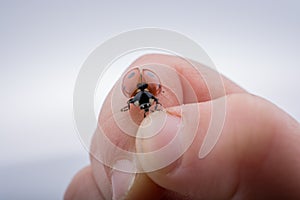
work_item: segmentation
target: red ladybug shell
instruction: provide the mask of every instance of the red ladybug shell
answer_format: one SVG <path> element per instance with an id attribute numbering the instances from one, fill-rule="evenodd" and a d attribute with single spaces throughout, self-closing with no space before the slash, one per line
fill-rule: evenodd
<path id="1" fill-rule="evenodd" d="M 147 89 L 155 96 L 161 92 L 161 85 L 160 80 L 156 74 L 152 71 L 148 69 L 144 69 L 134 68 L 125 74 L 122 84 L 122 91 L 125 96 L 129 98 L 133 97 L 136 94 L 137 90 L 137 84 L 140 83 L 145 83 L 149 84 Z"/>
<path id="2" fill-rule="evenodd" d="M 159 77 L 152 71 L 148 69 L 143 69 L 142 72 L 142 81 L 148 84 L 148 88 L 149 90 L 154 96 L 158 95 L 161 91 L 161 83 Z"/>

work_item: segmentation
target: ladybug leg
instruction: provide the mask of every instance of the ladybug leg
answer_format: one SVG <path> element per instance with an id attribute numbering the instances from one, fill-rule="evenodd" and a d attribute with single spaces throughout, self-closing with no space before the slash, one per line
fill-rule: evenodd
<path id="1" fill-rule="evenodd" d="M 162 105 L 155 96 L 153 99 L 154 99 L 156 105 L 155 106 L 155 110 L 159 111 L 160 110 L 162 109 L 158 109 L 158 105 L 162 106 Z"/>
<path id="2" fill-rule="evenodd" d="M 146 113 L 149 112 L 153 112 L 155 111 L 148 109 L 150 108 L 148 108 L 144 110 L 144 119 L 146 117 Z"/>
<path id="3" fill-rule="evenodd" d="M 126 106 L 120 109 L 122 110 L 119 111 L 124 112 L 128 110 L 128 107 Z"/>
<path id="4" fill-rule="evenodd" d="M 127 105 L 121 109 L 121 112 L 124 112 L 129 110 L 129 106 Z"/>
<path id="5" fill-rule="evenodd" d="M 133 100 L 133 98 L 132 98 L 128 100 L 127 103 L 128 110 L 130 110 L 130 104 L 133 103 L 134 103 Z"/>
<path id="6" fill-rule="evenodd" d="M 154 110 L 149 110 L 152 112 L 156 111 L 160 111 L 162 109 L 158 109 L 158 105 L 162 106 L 162 105 L 155 96 L 152 96 L 151 98 L 155 103 L 155 105 Z"/>
<path id="7" fill-rule="evenodd" d="M 133 99 L 132 98 L 127 101 L 127 106 L 123 107 L 121 110 L 121 112 L 124 112 L 130 110 L 130 104 L 133 103 Z"/>

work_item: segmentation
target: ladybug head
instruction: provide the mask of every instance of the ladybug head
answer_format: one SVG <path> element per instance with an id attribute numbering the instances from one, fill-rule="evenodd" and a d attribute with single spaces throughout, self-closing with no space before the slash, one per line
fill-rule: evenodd
<path id="1" fill-rule="evenodd" d="M 138 83 L 137 86 L 137 88 L 141 90 L 142 91 L 144 91 L 147 87 L 148 89 L 148 84 L 146 83 Z"/>

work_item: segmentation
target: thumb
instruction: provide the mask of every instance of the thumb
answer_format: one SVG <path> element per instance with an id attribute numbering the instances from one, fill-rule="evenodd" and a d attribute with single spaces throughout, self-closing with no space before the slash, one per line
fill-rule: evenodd
<path id="1" fill-rule="evenodd" d="M 139 139 L 136 143 L 137 149 L 140 153 L 139 160 L 142 167 L 153 182 L 168 191 L 194 199 L 204 198 L 211 199 L 220 199 L 236 197 L 240 198 L 259 197 L 300 197 L 300 193 L 298 189 L 300 185 L 300 162 L 298 158 L 300 151 L 299 145 L 300 139 L 299 134 L 299 124 L 293 120 L 286 114 L 275 106 L 266 101 L 248 94 L 235 94 L 208 102 L 185 105 L 168 109 L 164 112 L 156 112 L 144 120 L 138 132 Z M 214 108 L 220 108 L 225 99 L 226 109 L 226 120 L 222 122 L 223 114 L 216 112 Z M 219 120 L 223 123 L 215 123 Z M 215 126 L 221 124 L 221 128 Z M 285 134 L 289 131 L 293 134 Z M 132 192 L 136 191 L 133 187 Z"/>

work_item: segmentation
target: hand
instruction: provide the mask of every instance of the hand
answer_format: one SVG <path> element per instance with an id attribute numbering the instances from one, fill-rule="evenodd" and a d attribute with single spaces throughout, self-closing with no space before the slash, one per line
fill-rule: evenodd
<path id="1" fill-rule="evenodd" d="M 166 119 L 166 123 L 156 136 L 146 140 L 137 140 L 123 133 L 112 116 L 112 112 L 110 104 L 113 96 L 112 91 L 108 96 L 99 116 L 99 123 L 102 129 L 97 128 L 92 141 L 91 152 L 91 165 L 83 169 L 74 177 L 65 194 L 65 199 L 189 199 L 267 199 L 271 198 L 290 199 L 300 199 L 300 125 L 286 113 L 271 103 L 261 98 L 250 94 L 223 76 L 225 91 L 218 87 L 214 88 L 215 94 L 211 96 L 204 80 L 214 77 L 217 73 L 203 66 L 200 66 L 202 76 L 187 62 L 177 57 L 165 55 L 146 55 L 135 61 L 129 68 L 147 63 L 158 63 L 166 65 L 174 69 L 180 76 L 176 77 L 176 74 L 168 74 L 170 84 L 174 86 L 174 93 L 167 90 L 163 95 L 167 97 L 158 96 L 161 103 L 166 108 L 166 112 L 154 112 L 151 116 L 152 124 L 142 130 L 150 135 L 156 123 Z M 184 121 L 182 134 L 189 135 L 188 127 L 196 127 L 196 134 L 192 144 L 179 159 L 162 169 L 147 173 L 126 173 L 105 166 L 97 159 L 103 155 L 117 168 L 133 169 L 135 165 L 130 159 L 124 159 L 116 154 L 114 149 L 104 149 L 101 133 L 106 135 L 113 144 L 125 150 L 143 153 L 155 150 L 168 144 L 178 130 L 178 124 L 182 118 L 198 115 L 200 111 L 200 121 L 190 119 Z M 212 119 L 211 104 L 226 98 L 226 116 L 224 125 L 217 144 L 206 157 L 199 159 L 199 151 Z M 138 109 L 131 109 L 130 113 L 138 124 L 145 121 Z M 143 167 L 148 163 L 157 163 L 164 159 L 158 156 L 141 162 Z M 189 92 L 191 87 L 195 92 L 194 96 Z M 126 104 L 120 102 L 119 109 Z M 139 133 L 138 127 L 132 129 Z M 179 140 L 179 146 L 184 142 Z"/>

